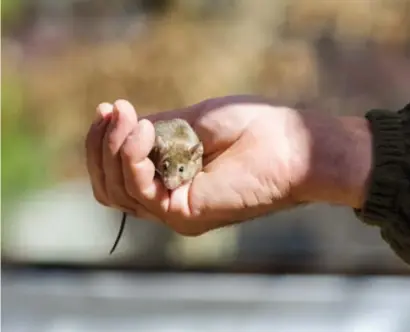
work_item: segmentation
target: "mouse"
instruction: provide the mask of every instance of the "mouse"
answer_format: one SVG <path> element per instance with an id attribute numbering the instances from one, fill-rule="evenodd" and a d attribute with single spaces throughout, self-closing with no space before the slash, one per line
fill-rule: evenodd
<path id="1" fill-rule="evenodd" d="M 155 132 L 155 142 L 149 157 L 153 162 L 157 173 L 165 187 L 169 190 L 173 190 L 192 180 L 195 176 L 202 168 L 202 159 L 204 151 L 203 145 L 196 133 L 186 120 L 177 118 L 177 119 L 159 121 L 154 124 Z"/>
<path id="2" fill-rule="evenodd" d="M 154 123 L 155 135 L 155 139 L 153 147 L 149 153 L 148 157 L 154 164 L 156 176 L 160 179 L 166 189 L 172 191 L 189 182 L 203 169 L 203 161 L 204 147 L 196 132 L 186 120 L 178 118 L 168 120 L 159 120 Z M 117 237 L 111 250 L 110 255 L 113 253 L 122 235 L 125 226 L 127 213 L 123 212 L 119 231 Z"/>

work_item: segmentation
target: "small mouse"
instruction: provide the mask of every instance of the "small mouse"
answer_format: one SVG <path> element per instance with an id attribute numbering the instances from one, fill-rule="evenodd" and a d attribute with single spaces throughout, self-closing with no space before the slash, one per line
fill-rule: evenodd
<path id="1" fill-rule="evenodd" d="M 197 173 L 202 169 L 202 159 L 204 151 L 203 145 L 195 132 L 188 122 L 178 118 L 166 121 L 159 121 L 154 124 L 156 136 L 154 146 L 149 157 L 154 163 L 156 170 L 164 185 L 167 189 L 172 190 L 192 180 Z"/>
<path id="2" fill-rule="evenodd" d="M 175 119 L 158 121 L 154 123 L 155 133 L 155 140 L 154 145 L 148 157 L 150 158 L 155 167 L 156 174 L 168 190 L 173 190 L 189 182 L 202 170 L 204 149 L 203 144 L 198 137 L 194 130 L 187 121 L 176 117 Z M 119 232 L 110 253 L 113 253 L 122 235 L 125 225 L 126 217 L 125 211 L 122 216 L 121 224 Z"/>

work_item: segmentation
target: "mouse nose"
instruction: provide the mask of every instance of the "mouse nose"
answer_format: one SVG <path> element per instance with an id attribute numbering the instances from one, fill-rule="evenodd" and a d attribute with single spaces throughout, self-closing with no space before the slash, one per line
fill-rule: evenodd
<path id="1" fill-rule="evenodd" d="M 164 184 L 167 189 L 172 190 L 176 189 L 180 184 L 179 178 L 173 177 L 164 180 Z"/>

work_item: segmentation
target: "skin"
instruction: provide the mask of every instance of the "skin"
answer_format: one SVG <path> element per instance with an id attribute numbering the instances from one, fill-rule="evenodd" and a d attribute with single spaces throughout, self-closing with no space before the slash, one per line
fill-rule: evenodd
<path id="1" fill-rule="evenodd" d="M 300 112 L 291 108 L 276 106 L 263 98 L 252 96 L 228 96 L 204 101 L 183 109 L 170 111 L 139 118 L 133 106 L 127 100 L 118 100 L 114 104 L 104 103 L 98 106 L 96 120 L 91 126 L 86 139 L 87 166 L 95 198 L 104 205 L 116 208 L 144 219 L 161 221 L 182 235 L 195 236 L 216 228 L 244 221 L 270 212 L 292 207 L 302 202 L 328 202 L 357 208 L 362 206 L 366 193 L 366 187 L 371 169 L 371 135 L 367 121 L 360 117 L 332 117 L 313 112 Z M 192 181 L 170 192 L 159 179 L 154 178 L 155 168 L 148 155 L 154 144 L 155 134 L 152 122 L 176 118 L 186 119 L 198 134 L 204 149 L 204 168 Z"/>

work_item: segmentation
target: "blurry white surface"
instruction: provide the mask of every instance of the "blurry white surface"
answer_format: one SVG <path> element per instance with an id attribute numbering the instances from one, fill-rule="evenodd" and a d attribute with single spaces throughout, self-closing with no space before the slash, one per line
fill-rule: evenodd
<path id="1" fill-rule="evenodd" d="M 59 273 L 15 275 L 6 273 L 3 277 L 3 332 L 43 332 L 146 331 L 155 332 L 176 331 L 237 332 L 270 331 L 293 332 L 303 331 L 314 332 L 368 332 L 406 332 L 410 323 L 410 278 L 361 278 L 353 279 L 333 277 L 250 276 L 149 274 L 129 275 L 118 273 L 91 273 L 82 275 Z"/>
<path id="2" fill-rule="evenodd" d="M 72 182 L 61 183 L 50 189 L 36 191 L 24 197 L 17 203 L 12 213 L 3 223 L 3 242 L 2 246 L 3 254 L 14 261 L 31 262 L 66 262 L 77 263 L 114 262 L 123 259 L 138 260 L 138 255 L 144 256 L 145 252 L 149 253 L 144 258 L 154 259 L 154 246 L 168 252 L 170 260 L 182 263 L 186 261 L 200 263 L 222 263 L 233 258 L 236 253 L 236 238 L 235 227 L 216 230 L 194 239 L 182 237 L 164 225 L 134 218 L 131 222 L 131 216 L 127 217 L 128 222 L 114 255 L 107 255 L 118 233 L 122 215 L 120 211 L 104 207 L 94 199 L 89 179 L 81 179 Z M 170 243 L 164 243 L 171 238 Z"/>
<path id="3" fill-rule="evenodd" d="M 19 204 L 14 208 L 14 212 L 5 223 L 6 237 L 2 253 L 17 261 L 64 261 L 87 262 L 106 258 L 111 245 L 114 240 L 113 235 L 118 229 L 121 216 L 118 212 L 104 207 L 96 202 L 93 196 L 91 187 L 88 181 L 62 183 L 47 190 L 35 192 L 20 200 Z M 126 235 L 123 240 L 127 242 Z"/>
<path id="4" fill-rule="evenodd" d="M 9 259 L 26 262 L 116 263 L 125 260 L 142 263 L 146 261 L 163 263 L 164 259 L 176 264 L 217 265 L 229 264 L 235 260 L 253 263 L 276 264 L 275 259 L 285 253 L 289 257 L 301 255 L 299 262 L 311 263 L 311 259 L 327 268 L 354 268 L 358 267 L 403 268 L 403 263 L 382 239 L 377 228 L 367 226 L 355 219 L 351 209 L 318 204 L 268 215 L 234 226 L 212 231 L 199 237 L 191 238 L 181 237 L 163 224 L 128 218 L 125 230 L 114 255 L 107 255 L 118 233 L 121 217 L 120 211 L 107 208 L 97 203 L 93 196 L 89 180 L 85 178 L 59 184 L 52 188 L 35 192 L 21 199 L 13 210 L 13 214 L 2 220 L 2 254 Z"/>
<path id="5" fill-rule="evenodd" d="M 30 262 L 89 263 L 114 262 L 120 259 L 132 259 L 143 253 L 149 245 L 153 243 L 165 227 L 160 224 L 134 218 L 133 221 L 129 215 L 126 227 L 114 255 L 108 254 L 118 233 L 122 215 L 120 211 L 105 207 L 97 202 L 94 198 L 89 180 L 85 178 L 70 182 L 61 183 L 50 189 L 34 192 L 27 196 L 22 198 L 3 224 L 3 235 L 2 254 L 15 261 Z"/>

